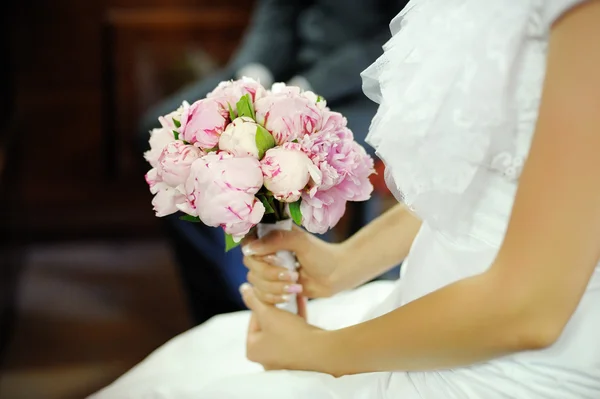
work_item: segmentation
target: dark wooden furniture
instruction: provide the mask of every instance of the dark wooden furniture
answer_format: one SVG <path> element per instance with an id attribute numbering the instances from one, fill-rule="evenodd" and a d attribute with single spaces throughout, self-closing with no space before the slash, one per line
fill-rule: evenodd
<path id="1" fill-rule="evenodd" d="M 248 21 L 249 12 L 232 8 L 196 8 L 164 9 L 156 8 L 132 9 L 110 9 L 103 23 L 103 37 L 104 141 L 106 173 L 112 178 L 138 172 L 132 157 L 140 157 L 131 149 L 132 137 L 136 132 L 136 123 L 142 112 L 161 98 L 193 80 L 200 79 L 224 64 L 238 45 Z"/>
<path id="2" fill-rule="evenodd" d="M 14 143 L 6 198 L 10 208 L 2 222 L 14 239 L 39 240 L 88 237 L 157 235 L 158 225 L 149 204 L 151 199 L 139 168 L 134 167 L 140 156 L 133 148 L 136 120 L 149 105 L 191 79 L 198 78 L 226 62 L 242 36 L 253 6 L 252 1 L 188 0 L 55 0 L 51 2 L 12 2 L 8 12 L 3 15 L 9 23 L 1 25 L 8 31 L 8 46 L 12 49 L 11 64 L 14 68 L 15 126 L 19 133 Z"/>
<path id="3" fill-rule="evenodd" d="M 4 62 L 0 62 L 0 198 L 0 365 L 4 349 L 10 336 L 11 328 L 14 315 L 14 306 L 17 278 L 19 268 L 16 253 L 11 247 L 7 230 L 2 221 L 6 219 L 7 210 L 6 203 L 7 182 L 6 177 L 6 171 L 14 137 L 14 80 L 10 48 L 8 39 L 7 16 L 3 13 L 0 19 L 0 52 L 6 57 Z"/>
<path id="4" fill-rule="evenodd" d="M 0 361 L 2 348 L 9 336 L 10 324 L 23 249 L 31 242 L 89 238 L 139 237 L 158 234 L 157 222 L 150 207 L 150 196 L 141 174 L 131 168 L 135 154 L 130 145 L 137 117 L 147 106 L 191 79 L 200 77 L 211 69 L 196 61 L 203 54 L 212 61 L 211 68 L 224 64 L 239 41 L 253 7 L 252 0 L 61 0 L 30 2 L 9 0 L 0 14 L 0 191 Z"/>

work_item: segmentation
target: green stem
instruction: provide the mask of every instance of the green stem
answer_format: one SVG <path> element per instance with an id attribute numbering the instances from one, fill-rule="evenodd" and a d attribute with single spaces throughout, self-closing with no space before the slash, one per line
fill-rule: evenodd
<path id="1" fill-rule="evenodd" d="M 282 202 L 279 203 L 280 208 L 279 213 L 280 211 L 279 220 L 284 220 L 285 218 L 285 209 L 286 203 Z"/>

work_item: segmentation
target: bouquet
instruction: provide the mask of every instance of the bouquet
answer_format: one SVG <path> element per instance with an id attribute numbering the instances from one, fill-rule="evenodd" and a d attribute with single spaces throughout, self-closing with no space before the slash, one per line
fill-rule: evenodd
<path id="1" fill-rule="evenodd" d="M 227 251 L 233 249 L 256 225 L 259 238 L 274 229 L 291 229 L 293 221 L 311 233 L 323 233 L 334 226 L 343 216 L 347 201 L 363 201 L 369 199 L 373 188 L 368 177 L 374 172 L 373 160 L 355 140 L 344 116 L 327 108 L 325 99 L 311 92 L 277 82 L 269 91 L 252 79 L 243 78 L 239 80 L 222 82 L 205 98 L 190 104 L 184 103 L 175 111 L 159 118 L 162 127 L 150 132 L 150 150 L 143 155 L 152 167 L 146 175 L 146 180 L 154 197 L 152 203 L 157 216 L 161 217 L 181 211 L 183 220 L 223 227 Z M 277 255 L 286 263 L 285 267 L 293 270 L 297 264 L 292 253 L 281 250 Z M 283 308 L 294 312 L 296 303 L 293 297 Z"/>

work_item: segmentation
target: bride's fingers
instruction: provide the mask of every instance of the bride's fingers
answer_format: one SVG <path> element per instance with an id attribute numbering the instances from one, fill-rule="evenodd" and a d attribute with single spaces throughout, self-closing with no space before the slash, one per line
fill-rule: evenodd
<path id="1" fill-rule="evenodd" d="M 252 271 L 247 274 L 247 280 L 255 287 L 266 293 L 277 295 L 298 294 L 302 292 L 302 286 L 298 284 L 288 283 L 289 282 L 269 281 L 265 280 L 259 275 Z"/>
<path id="2" fill-rule="evenodd" d="M 239 291 L 242 297 L 242 300 L 249 310 L 254 310 L 256 301 L 255 295 L 253 291 L 253 287 L 249 284 L 248 283 L 244 283 L 239 287 Z M 252 318 L 251 321 L 252 323 Z"/>
<path id="3" fill-rule="evenodd" d="M 257 239 L 256 231 L 251 231 L 243 238 L 241 242 L 241 246 L 244 247 L 246 246 Z"/>
<path id="4" fill-rule="evenodd" d="M 284 303 L 288 302 L 291 298 L 290 294 L 274 294 L 260 290 L 259 288 L 253 287 L 254 295 L 262 302 L 266 304 L 273 305 Z"/>
<path id="5" fill-rule="evenodd" d="M 249 321 L 248 332 L 249 334 L 261 331 L 260 325 L 256 316 L 255 313 L 251 313 L 250 322 Z"/>
<path id="6" fill-rule="evenodd" d="M 297 300 L 297 305 L 298 315 L 304 319 L 305 320 L 307 320 L 307 298 L 301 295 L 297 295 L 296 302 Z"/>
<path id="7" fill-rule="evenodd" d="M 270 255 L 269 256 L 262 258 L 251 256 L 244 257 L 243 262 L 246 267 L 252 272 L 254 272 L 257 276 L 261 276 L 261 279 L 271 281 L 282 281 L 295 283 L 298 279 L 299 276 L 297 272 L 293 271 L 289 271 L 273 264 L 275 257 Z"/>
<path id="8" fill-rule="evenodd" d="M 255 291 L 251 285 L 247 283 L 245 283 L 240 286 L 240 291 L 242 298 L 248 309 L 252 311 L 248 329 L 249 334 L 260 331 L 262 330 L 261 323 L 261 315 L 264 315 L 266 308 L 265 306 L 256 295 Z"/>

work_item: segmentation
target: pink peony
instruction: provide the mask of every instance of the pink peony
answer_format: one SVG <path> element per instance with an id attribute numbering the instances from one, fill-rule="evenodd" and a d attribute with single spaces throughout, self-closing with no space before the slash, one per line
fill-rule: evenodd
<path id="1" fill-rule="evenodd" d="M 220 137 L 219 142 L 219 149 L 230 153 L 237 156 L 251 156 L 257 158 L 259 157 L 259 151 L 256 144 L 256 135 L 258 126 L 251 118 L 245 117 L 236 118 L 231 124 L 230 123 Z"/>
<path id="2" fill-rule="evenodd" d="M 168 144 L 163 150 L 158 162 L 157 169 L 158 174 L 164 182 L 172 187 L 176 187 L 186 182 L 189 176 L 191 164 L 197 159 L 204 154 L 200 149 L 192 145 L 186 144 L 182 141 L 178 140 Z"/>
<path id="3" fill-rule="evenodd" d="M 321 97 L 313 92 L 308 90 L 304 90 L 296 85 L 287 85 L 284 83 L 276 83 L 272 85 L 271 92 L 272 94 L 281 95 L 286 95 L 292 97 L 302 97 L 306 99 L 311 103 L 316 105 L 320 110 L 328 109 L 325 99 Z"/>
<path id="4" fill-rule="evenodd" d="M 323 190 L 327 190 L 335 186 L 340 183 L 344 176 L 344 170 L 338 170 L 330 162 L 339 156 L 340 151 L 344 146 L 346 142 L 346 138 L 338 133 L 346 127 L 342 127 L 339 129 L 332 129 L 322 130 L 312 135 L 305 135 L 299 142 L 303 150 L 320 170 L 322 177 L 320 184 L 312 187 L 313 195 L 316 189 Z"/>
<path id="5" fill-rule="evenodd" d="M 180 123 L 183 112 L 191 105 L 184 101 L 180 107 L 176 110 L 164 116 L 158 118 L 160 123 L 162 127 L 171 131 L 176 130 L 174 131 L 179 131 L 177 126 L 175 120 Z"/>
<path id="6" fill-rule="evenodd" d="M 232 109 L 236 110 L 236 105 L 240 98 L 249 93 L 252 103 L 266 94 L 265 88 L 258 82 L 252 78 L 244 77 L 240 79 L 221 82 L 212 92 L 207 95 L 207 98 L 223 99 L 231 105 Z"/>
<path id="7" fill-rule="evenodd" d="M 234 235 L 234 239 L 239 240 L 254 226 L 259 223 L 265 212 L 264 205 L 254 196 L 263 185 L 263 178 L 258 159 L 249 157 L 235 157 L 225 151 L 210 153 L 198 159 L 192 164 L 189 178 L 185 186 L 187 194 L 187 203 L 178 206 L 181 210 L 189 214 L 198 216 L 207 226 L 222 226 L 227 233 Z"/>
<path id="8" fill-rule="evenodd" d="M 227 234 L 230 234 L 233 238 L 235 242 L 238 242 L 246 236 L 253 227 L 260 223 L 264 215 L 265 211 L 264 204 L 253 196 L 249 196 L 245 199 L 239 198 L 239 200 L 232 203 L 228 209 L 228 213 L 234 216 L 230 217 L 231 221 L 221 224 L 221 226 Z M 236 209 L 236 204 L 240 207 Z"/>
<path id="9" fill-rule="evenodd" d="M 179 138 L 206 150 L 212 149 L 217 146 L 221 134 L 227 125 L 229 117 L 229 111 L 224 103 L 215 99 L 202 99 L 194 103 L 183 111 L 180 122 L 181 126 L 179 129 L 180 134 Z"/>
<path id="10" fill-rule="evenodd" d="M 286 83 L 280 82 L 273 84 L 271 88 L 271 93 L 277 95 L 285 95 L 291 97 L 298 96 L 302 96 L 303 92 L 301 88 L 297 86 L 293 85 L 286 85 Z M 314 100 L 315 104 L 317 99 L 315 95 Z"/>
<path id="11" fill-rule="evenodd" d="M 327 132 L 331 132 L 336 134 L 339 138 L 353 140 L 353 135 L 351 131 L 347 129 L 347 120 L 341 113 L 331 111 L 327 108 L 323 113 L 322 123 L 321 126 L 320 131 Z"/>
<path id="12" fill-rule="evenodd" d="M 144 153 L 144 157 L 150 164 L 153 168 L 157 166 L 159 158 L 162 152 L 166 145 L 176 140 L 174 134 L 171 130 L 164 128 L 158 128 L 154 129 L 150 132 L 150 140 L 149 138 L 150 149 Z"/>
<path id="13" fill-rule="evenodd" d="M 311 195 L 315 194 L 317 190 L 325 191 L 337 186 L 345 200 L 360 201 L 368 199 L 373 189 L 368 176 L 374 172 L 374 164 L 372 159 L 360 145 L 354 140 L 352 132 L 346 126 L 346 120 L 341 114 L 325 110 L 323 119 L 322 130 L 312 135 L 306 135 L 300 141 L 303 150 L 320 170 L 322 177 L 320 184 L 312 186 Z"/>
<path id="14" fill-rule="evenodd" d="M 314 196 L 304 193 L 302 197 L 300 208 L 302 215 L 302 224 L 310 233 L 322 234 L 337 224 L 345 212 L 346 201 L 339 191 L 335 188 L 329 190 L 317 192 Z"/>
<path id="15" fill-rule="evenodd" d="M 163 184 L 154 197 L 152 201 L 153 208 L 157 217 L 163 217 L 174 213 L 179 210 L 178 206 L 184 203 L 186 199 L 185 194 L 181 192 L 178 188 L 171 187 L 163 183 Z"/>
<path id="16" fill-rule="evenodd" d="M 310 102 L 315 103 L 317 107 L 321 110 L 328 110 L 327 106 L 327 102 L 321 97 L 311 91 L 303 91 L 301 95 L 310 101 Z"/>
<path id="17" fill-rule="evenodd" d="M 334 157 L 330 160 L 330 164 L 337 170 L 342 172 L 343 180 L 336 186 L 345 200 L 354 201 L 364 201 L 369 199 L 373 190 L 373 187 L 369 177 L 374 171 L 374 164 L 373 159 L 369 156 L 361 145 L 354 141 L 346 141 L 342 147 L 338 157 Z"/>
<path id="18" fill-rule="evenodd" d="M 338 171 L 334 166 L 329 163 L 330 159 L 338 153 L 338 148 L 343 145 L 343 140 L 334 132 L 326 131 L 322 131 L 311 135 L 305 135 L 299 142 L 303 151 L 320 170 L 322 178 L 318 185 L 313 185 L 312 190 L 313 194 L 317 189 L 324 190 L 331 188 L 340 183 L 343 178 L 343 171 Z"/>
<path id="19" fill-rule="evenodd" d="M 302 137 L 306 134 L 312 134 L 320 128 L 322 112 L 321 108 L 317 104 L 301 94 L 299 89 L 289 87 L 284 91 L 273 94 L 269 94 L 255 102 L 256 121 L 270 131 L 278 145 L 298 139 Z"/>
<path id="20" fill-rule="evenodd" d="M 320 182 L 321 176 L 319 171 L 306 154 L 301 151 L 301 146 L 296 143 L 287 143 L 282 146 L 269 149 L 260 163 L 264 177 L 264 184 L 267 189 L 272 192 L 276 199 L 285 202 L 296 202 L 300 197 L 301 191 L 305 189 L 311 179 L 316 182 Z"/>
<path id="21" fill-rule="evenodd" d="M 178 188 L 172 187 L 165 183 L 157 173 L 157 169 L 153 168 L 147 173 L 145 177 L 150 189 L 151 193 L 155 194 L 155 195 L 152 201 L 154 211 L 158 217 L 163 217 L 178 211 L 178 205 L 184 204 L 186 202 L 186 198 L 183 192 Z"/>
<path id="22" fill-rule="evenodd" d="M 146 181 L 152 194 L 156 194 L 160 186 L 159 183 L 164 183 L 158 173 L 156 168 L 152 168 L 146 173 L 145 178 Z"/>

